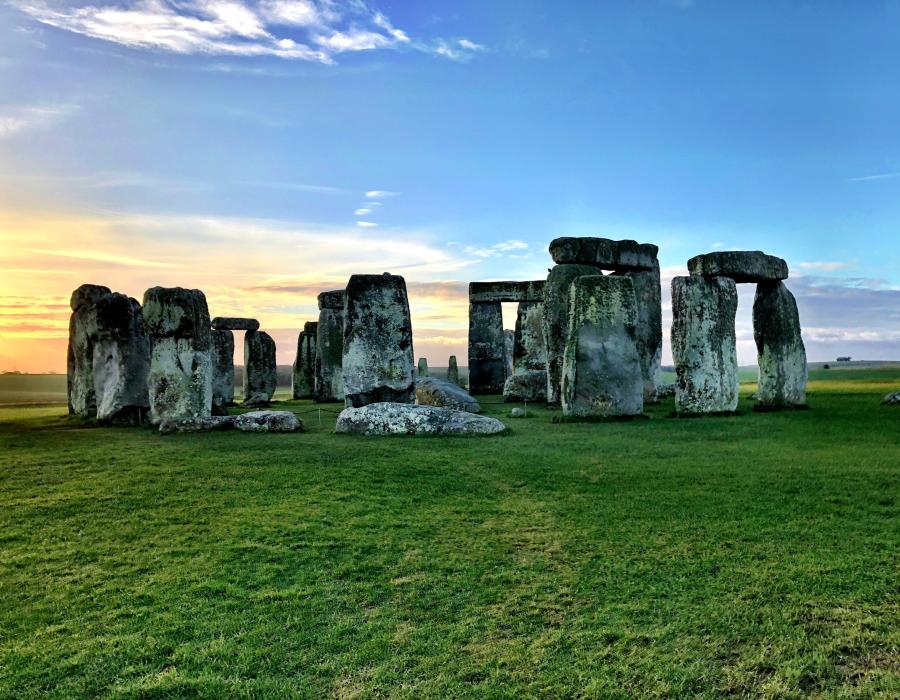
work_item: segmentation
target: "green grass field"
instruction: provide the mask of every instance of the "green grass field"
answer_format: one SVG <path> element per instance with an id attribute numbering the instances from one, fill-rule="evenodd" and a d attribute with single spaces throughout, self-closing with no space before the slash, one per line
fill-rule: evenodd
<path id="1" fill-rule="evenodd" d="M 618 424 L 553 424 L 554 411 L 530 408 L 530 418 L 507 420 L 509 406 L 487 404 L 486 413 L 506 419 L 510 432 L 495 438 L 363 438 L 333 435 L 334 414 L 302 401 L 280 405 L 303 414 L 308 432 L 293 435 L 207 434 L 161 436 L 147 429 L 96 429 L 64 416 L 60 407 L 0 408 L 0 696 L 12 698 L 325 697 L 622 697 L 897 698 L 900 684 L 900 408 L 878 405 L 885 392 L 900 389 L 900 370 L 813 372 L 808 413 L 752 414 L 747 397 L 756 387 L 742 384 L 742 416 L 684 421 L 670 418 L 672 400 L 649 409 L 653 420 Z"/>

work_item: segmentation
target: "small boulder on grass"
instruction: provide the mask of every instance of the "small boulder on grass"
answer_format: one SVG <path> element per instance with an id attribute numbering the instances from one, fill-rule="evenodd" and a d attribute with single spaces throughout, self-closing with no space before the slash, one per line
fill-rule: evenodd
<path id="1" fill-rule="evenodd" d="M 520 407 L 515 407 L 510 411 L 510 416 L 514 418 L 522 418 L 526 417 L 526 412 L 524 408 Z"/>
<path id="2" fill-rule="evenodd" d="M 886 395 L 882 401 L 882 405 L 900 405 L 900 392 L 894 392 Z"/>

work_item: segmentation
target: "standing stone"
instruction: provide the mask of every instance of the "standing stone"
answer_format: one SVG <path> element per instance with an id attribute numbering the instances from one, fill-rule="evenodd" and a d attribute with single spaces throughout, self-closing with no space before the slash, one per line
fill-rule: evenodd
<path id="1" fill-rule="evenodd" d="M 754 336 L 758 352 L 759 377 L 758 402 L 755 410 L 782 410 L 806 406 L 807 361 L 802 338 L 798 311 L 795 298 L 781 281 L 758 283 L 753 309 Z"/>
<path id="2" fill-rule="evenodd" d="M 564 415 L 580 417 L 605 417 L 634 416 L 643 414 L 643 381 L 637 343 L 637 306 L 632 279 L 628 277 L 590 275 L 573 280 L 570 295 L 570 309 L 567 340 L 564 354 L 561 399 Z"/>
<path id="3" fill-rule="evenodd" d="M 417 377 L 428 377 L 429 373 L 427 361 L 427 358 L 423 357 L 418 359 L 417 372 Z"/>
<path id="4" fill-rule="evenodd" d="M 676 411 L 680 414 L 728 413 L 736 410 L 738 402 L 738 370 L 736 353 L 735 320 L 737 305 L 737 294 L 735 282 L 727 277 L 691 277 L 674 277 L 672 285 L 673 324 L 672 329 L 672 350 L 677 374 L 676 395 Z"/>
<path id="5" fill-rule="evenodd" d="M 149 399 L 147 385 L 150 362 L 150 340 L 145 329 L 144 320 L 140 302 L 123 294 L 111 293 L 100 298 L 96 304 L 96 338 L 93 350 L 92 370 L 98 420 L 113 423 L 138 425 L 142 423 L 149 409 Z"/>
<path id="6" fill-rule="evenodd" d="M 519 302 L 517 310 L 517 316 L 514 337 L 513 360 L 513 371 L 535 370 L 546 371 L 546 349 L 543 332 L 543 314 L 544 306 L 542 302 Z"/>
<path id="7" fill-rule="evenodd" d="M 253 406 L 264 406 L 270 403 L 277 386 L 276 344 L 268 333 L 261 331 L 246 331 L 244 345 L 244 359 L 245 363 L 243 381 L 244 405 Z"/>
<path id="8" fill-rule="evenodd" d="M 213 371 L 213 389 L 212 410 L 215 415 L 227 415 L 227 407 L 234 404 L 234 333 L 230 330 L 212 330 Z"/>
<path id="9" fill-rule="evenodd" d="M 515 335 L 514 330 L 505 329 L 504 332 L 504 350 L 505 372 L 504 381 L 513 374 L 514 368 L 514 357 Z"/>
<path id="10" fill-rule="evenodd" d="M 652 270 L 618 272 L 614 274 L 630 278 L 633 282 L 637 306 L 637 322 L 636 327 L 638 352 L 641 360 L 641 368 L 644 386 L 644 402 L 653 402 L 657 400 L 657 386 L 659 379 L 662 351 L 663 332 L 662 325 L 660 266 L 656 261 Z"/>
<path id="11" fill-rule="evenodd" d="M 78 287 L 71 295 L 70 306 L 73 312 L 70 318 L 67 357 L 67 388 L 69 413 L 86 418 L 96 416 L 96 399 L 93 376 L 93 354 L 96 337 L 96 304 L 99 299 L 112 292 L 108 287 L 97 285 L 86 284 Z"/>
<path id="12" fill-rule="evenodd" d="M 502 307 L 500 302 L 471 302 L 469 308 L 468 359 L 469 375 L 469 389 L 471 394 L 496 394 L 501 392 L 506 375 L 505 346 L 505 335 L 503 327 Z"/>
<path id="13" fill-rule="evenodd" d="M 315 388 L 315 364 L 318 322 L 305 322 L 304 330 L 300 332 L 298 339 L 297 355 L 293 365 L 292 384 L 292 395 L 295 400 L 313 398 Z"/>
<path id="14" fill-rule="evenodd" d="M 151 359 L 148 383 L 151 422 L 158 424 L 163 420 L 211 416 L 212 401 L 212 370 L 211 325 L 206 299 L 202 291 L 179 288 L 154 287 L 145 292 L 143 303 L 144 322 L 151 341 Z"/>
<path id="15" fill-rule="evenodd" d="M 318 294 L 320 314 L 318 320 L 315 365 L 315 400 L 319 402 L 331 402 L 344 400 L 344 388 L 342 368 L 344 329 L 344 290 L 334 290 Z"/>
<path id="16" fill-rule="evenodd" d="M 560 398 L 563 356 L 568 332 L 569 298 L 571 283 L 578 277 L 592 275 L 601 275 L 599 269 L 593 266 L 577 264 L 559 264 L 550 270 L 544 292 L 543 330 L 547 360 L 547 403 L 552 404 L 560 404 Z"/>
<path id="17" fill-rule="evenodd" d="M 447 380 L 452 383 L 459 385 L 459 373 L 456 355 L 451 355 L 449 358 L 448 363 Z"/>
<path id="18" fill-rule="evenodd" d="M 384 273 L 383 275 L 352 275 L 346 288 L 343 351 L 343 370 L 346 407 L 359 407 L 378 402 L 413 403 L 415 399 L 415 385 L 411 319 L 404 277 Z"/>

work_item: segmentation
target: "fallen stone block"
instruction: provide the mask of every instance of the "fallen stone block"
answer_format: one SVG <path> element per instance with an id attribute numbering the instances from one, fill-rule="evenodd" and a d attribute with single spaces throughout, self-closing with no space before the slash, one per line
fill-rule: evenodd
<path id="1" fill-rule="evenodd" d="M 350 433 L 369 436 L 392 435 L 493 435 L 505 431 L 505 425 L 497 419 L 447 408 L 399 403 L 379 402 L 356 408 L 346 408 L 337 418 L 336 433 Z"/>
<path id="2" fill-rule="evenodd" d="M 303 429 L 302 421 L 293 413 L 286 411 L 256 411 L 234 416 L 234 427 L 238 430 L 248 432 L 297 432 Z"/>
<path id="3" fill-rule="evenodd" d="M 881 402 L 882 405 L 900 405 L 900 392 L 894 392 L 886 395 Z"/>
<path id="4" fill-rule="evenodd" d="M 481 406 L 470 394 L 456 384 L 433 377 L 425 376 L 416 379 L 416 397 L 418 405 L 438 406 L 475 413 L 481 413 Z"/>
<path id="5" fill-rule="evenodd" d="M 545 402 L 547 398 L 547 370 L 526 369 L 517 371 L 507 378 L 503 390 L 503 398 L 505 402 Z"/>
<path id="6" fill-rule="evenodd" d="M 228 416 L 206 416 L 202 417 L 176 418 L 167 418 L 161 421 L 159 425 L 159 432 L 164 434 L 179 433 L 187 433 L 217 431 L 228 430 L 234 428 L 234 417 Z"/>

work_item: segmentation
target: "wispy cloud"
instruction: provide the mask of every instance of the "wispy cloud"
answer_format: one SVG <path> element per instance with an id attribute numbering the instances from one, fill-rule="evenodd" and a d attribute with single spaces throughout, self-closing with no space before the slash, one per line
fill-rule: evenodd
<path id="1" fill-rule="evenodd" d="M 822 272 L 832 272 L 844 269 L 847 269 L 851 267 L 851 263 L 836 261 L 805 261 L 796 264 L 796 267 L 805 270 L 810 270 Z"/>
<path id="2" fill-rule="evenodd" d="M 368 221 L 363 221 L 361 220 L 356 222 L 357 226 L 363 228 L 370 228 L 377 227 L 377 223 L 372 222 Z"/>
<path id="3" fill-rule="evenodd" d="M 368 214 L 372 213 L 372 209 L 368 207 L 362 207 L 355 210 L 354 215 L 357 216 L 364 216 Z"/>
<path id="4" fill-rule="evenodd" d="M 127 256 L 112 254 L 103 251 L 91 250 L 60 250 L 33 248 L 19 248 L 22 252 L 83 260 L 120 266 L 134 267 L 167 268 L 176 266 L 175 264 Z"/>
<path id="5" fill-rule="evenodd" d="M 119 4 L 67 6 L 59 0 L 11 0 L 11 4 L 37 21 L 57 28 L 130 47 L 175 53 L 241 56 L 268 56 L 332 64 L 336 55 L 347 52 L 407 49 L 438 55 L 457 61 L 465 61 L 487 49 L 483 46 L 466 38 L 421 40 L 412 38 L 403 30 L 394 26 L 384 14 L 371 8 L 362 0 L 186 0 L 123 0 Z"/>
<path id="6" fill-rule="evenodd" d="M 896 171 L 888 172 L 863 176 L 848 178 L 847 182 L 858 182 L 873 181 L 889 179 L 900 177 L 900 172 Z"/>
<path id="7" fill-rule="evenodd" d="M 513 258 L 523 258 L 528 256 L 523 253 L 529 249 L 529 245 L 524 241 L 517 239 L 510 239 L 493 245 L 485 247 L 471 246 L 466 246 L 464 250 L 467 254 L 482 258 L 488 258 L 502 256 Z"/>
<path id="8" fill-rule="evenodd" d="M 244 186 L 259 187 L 265 188 L 316 193 L 322 193 L 335 194 L 347 191 L 342 188 L 332 186 L 318 185 L 303 183 L 272 181 L 238 181 L 236 184 Z"/>
<path id="9" fill-rule="evenodd" d="M 79 108 L 74 105 L 64 104 L 60 105 L 30 106 L 17 107 L 9 109 L 4 113 L 0 113 L 0 139 L 9 138 L 35 130 L 49 127 L 61 121 L 77 112 Z"/>
<path id="10" fill-rule="evenodd" d="M 365 197 L 368 199 L 383 199 L 399 195 L 401 193 L 392 191 L 380 190 L 373 190 L 365 192 Z"/>

